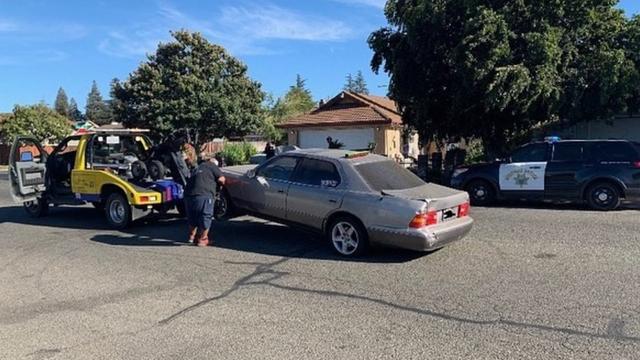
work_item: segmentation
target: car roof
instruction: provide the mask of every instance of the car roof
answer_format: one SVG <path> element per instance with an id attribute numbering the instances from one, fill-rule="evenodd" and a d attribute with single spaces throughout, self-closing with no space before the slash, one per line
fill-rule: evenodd
<path id="1" fill-rule="evenodd" d="M 301 149 L 285 153 L 283 155 L 295 155 L 305 157 L 305 156 L 332 159 L 340 161 L 347 161 L 355 163 L 360 163 L 385 160 L 390 160 L 383 156 L 372 154 L 366 151 L 357 151 L 337 149 L 331 149 L 313 148 L 311 149 Z"/>
<path id="2" fill-rule="evenodd" d="M 632 143 L 632 141 L 624 139 L 566 139 L 568 140 L 548 141 L 543 141 L 541 140 L 537 141 L 533 141 L 523 145 L 538 144 L 547 144 L 568 143 L 581 143 L 604 142 L 611 142 L 622 143 L 620 142 L 628 143 Z"/>

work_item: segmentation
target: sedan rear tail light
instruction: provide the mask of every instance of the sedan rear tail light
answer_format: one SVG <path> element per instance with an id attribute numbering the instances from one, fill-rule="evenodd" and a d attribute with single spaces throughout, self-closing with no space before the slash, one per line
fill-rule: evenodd
<path id="1" fill-rule="evenodd" d="M 438 220 L 438 212 L 434 210 L 433 211 L 418 213 L 412 220 L 409 225 L 410 228 L 414 228 L 419 229 L 428 226 L 437 224 Z"/>
<path id="2" fill-rule="evenodd" d="M 639 169 L 640 169 L 640 160 L 638 161 L 633 162 L 633 167 Z"/>
<path id="3" fill-rule="evenodd" d="M 458 217 L 464 217 L 469 215 L 470 207 L 470 206 L 469 202 L 466 202 L 458 206 Z"/>

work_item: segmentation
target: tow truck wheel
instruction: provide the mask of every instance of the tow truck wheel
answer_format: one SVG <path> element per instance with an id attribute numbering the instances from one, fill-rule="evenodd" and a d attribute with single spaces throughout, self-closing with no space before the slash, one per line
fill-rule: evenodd
<path id="1" fill-rule="evenodd" d="M 110 194 L 105 203 L 105 215 L 110 226 L 116 229 L 124 229 L 131 223 L 132 217 L 132 213 L 131 208 L 126 197 L 120 193 L 116 192 L 111 194 Z"/>
<path id="2" fill-rule="evenodd" d="M 38 218 L 44 216 L 48 213 L 49 207 L 48 203 L 45 199 L 39 198 L 32 201 L 28 201 L 23 204 L 25 210 L 31 217 Z"/>

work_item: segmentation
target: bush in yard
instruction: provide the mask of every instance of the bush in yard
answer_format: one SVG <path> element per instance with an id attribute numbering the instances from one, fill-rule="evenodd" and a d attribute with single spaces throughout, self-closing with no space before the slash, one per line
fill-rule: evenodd
<path id="1" fill-rule="evenodd" d="M 256 153 L 255 147 L 249 143 L 245 142 L 240 143 L 231 143 L 227 144 L 220 154 L 225 160 L 227 166 L 241 165 L 249 163 L 250 158 Z"/>

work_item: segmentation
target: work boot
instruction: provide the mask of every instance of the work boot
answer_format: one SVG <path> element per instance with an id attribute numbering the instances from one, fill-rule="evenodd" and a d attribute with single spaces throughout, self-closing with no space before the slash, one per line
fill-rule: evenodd
<path id="1" fill-rule="evenodd" d="M 189 228 L 189 232 L 188 243 L 193 244 L 196 238 L 197 234 L 197 227 L 194 227 L 190 226 Z"/>
<path id="2" fill-rule="evenodd" d="M 200 235 L 197 240 L 197 241 L 196 245 L 200 247 L 204 247 L 208 246 L 209 242 L 208 235 L 208 230 L 204 230 Z"/>

